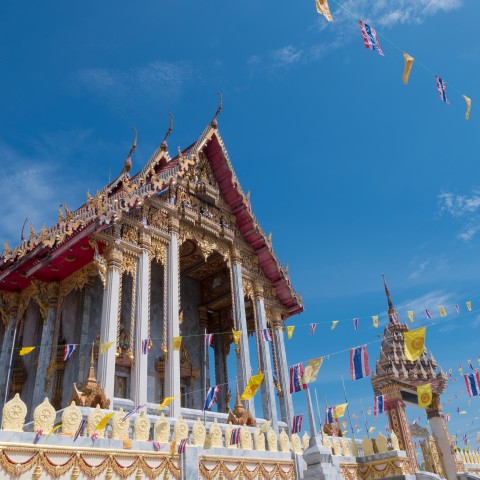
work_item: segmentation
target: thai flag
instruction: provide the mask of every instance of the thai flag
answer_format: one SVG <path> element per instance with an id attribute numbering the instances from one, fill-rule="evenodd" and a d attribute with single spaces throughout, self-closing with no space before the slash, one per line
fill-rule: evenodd
<path id="1" fill-rule="evenodd" d="M 358 318 L 354 318 L 353 321 L 354 329 L 357 330 L 358 328 L 358 324 L 359 320 Z"/>
<path id="2" fill-rule="evenodd" d="M 335 406 L 331 406 L 333 407 L 327 407 L 326 410 L 326 416 L 325 423 L 330 424 L 334 422 L 335 418 Z"/>
<path id="3" fill-rule="evenodd" d="M 206 334 L 205 337 L 205 346 L 212 346 L 213 340 L 213 338 L 214 334 Z"/>
<path id="4" fill-rule="evenodd" d="M 143 408 L 147 405 L 146 404 L 142 404 L 144 405 L 141 405 L 134 407 L 134 409 L 128 413 L 123 417 L 122 421 L 124 421 L 128 419 L 132 416 L 137 413 Z"/>
<path id="5" fill-rule="evenodd" d="M 261 334 L 262 340 L 268 342 L 272 342 L 272 338 L 271 336 L 270 329 L 266 328 L 261 330 Z"/>
<path id="6" fill-rule="evenodd" d="M 33 444 L 37 444 L 43 434 L 43 430 L 41 429 L 39 429 L 36 433 Z"/>
<path id="7" fill-rule="evenodd" d="M 238 445 L 240 441 L 240 438 L 241 428 L 236 428 L 234 429 L 233 429 L 231 434 L 230 443 L 232 445 Z"/>
<path id="8" fill-rule="evenodd" d="M 161 446 L 160 442 L 154 441 L 152 441 L 153 446 L 155 451 L 160 451 L 161 447 Z"/>
<path id="9" fill-rule="evenodd" d="M 392 324 L 398 324 L 398 315 L 396 313 L 392 313 L 389 317 L 391 325 Z"/>
<path id="10" fill-rule="evenodd" d="M 300 432 L 302 428 L 303 418 L 303 414 L 298 415 L 294 416 L 293 421 L 292 430 L 292 434 L 298 433 Z"/>
<path id="11" fill-rule="evenodd" d="M 424 309 L 424 311 L 426 315 L 427 318 L 429 319 L 433 318 L 433 316 L 432 312 L 428 309 L 426 309 L 428 308 Z"/>
<path id="12" fill-rule="evenodd" d="M 185 451 L 188 441 L 188 439 L 185 439 L 181 440 L 178 446 L 178 451 L 177 449 L 178 454 L 183 454 Z"/>
<path id="13" fill-rule="evenodd" d="M 384 55 L 378 41 L 375 29 L 362 21 L 363 20 L 359 20 L 359 23 L 362 34 L 364 40 L 364 44 L 367 49 L 377 50 L 380 55 Z"/>
<path id="14" fill-rule="evenodd" d="M 290 367 L 290 393 L 299 392 L 299 391 L 307 389 L 307 385 L 302 383 L 301 379 L 303 375 L 303 363 L 298 363 Z"/>
<path id="15" fill-rule="evenodd" d="M 315 331 L 317 327 L 317 323 L 313 323 L 311 324 L 310 325 L 310 335 L 314 335 Z"/>
<path id="16" fill-rule="evenodd" d="M 467 390 L 469 397 L 476 396 L 478 396 L 480 391 L 480 376 L 479 372 L 474 373 L 476 374 L 468 374 L 464 375 L 465 382 Z"/>
<path id="17" fill-rule="evenodd" d="M 64 345 L 64 354 L 63 361 L 67 361 L 72 355 L 75 350 L 76 350 L 77 346 L 77 344 L 68 344 Z"/>
<path id="18" fill-rule="evenodd" d="M 149 339 L 147 338 L 148 339 L 143 339 L 141 343 L 142 350 L 142 354 L 146 355 L 148 352 Z"/>
<path id="19" fill-rule="evenodd" d="M 458 314 L 460 314 L 460 311 L 459 306 L 460 305 L 456 304 L 454 306 L 457 313 Z"/>
<path id="20" fill-rule="evenodd" d="M 99 437 L 99 434 L 96 432 L 94 432 L 91 436 L 92 441 L 95 442 L 95 439 L 96 441 Z"/>
<path id="21" fill-rule="evenodd" d="M 350 372 L 352 380 L 357 380 L 369 376 L 368 355 L 365 344 L 364 346 L 354 348 L 350 349 Z"/>
<path id="22" fill-rule="evenodd" d="M 451 421 L 451 417 L 450 414 L 446 414 L 445 416 L 445 420 L 446 422 L 450 422 Z"/>
<path id="23" fill-rule="evenodd" d="M 73 442 L 75 442 L 77 439 L 82 433 L 84 429 L 87 422 L 87 420 L 86 419 L 82 419 L 78 428 L 75 434 Z"/>
<path id="24" fill-rule="evenodd" d="M 449 102 L 446 95 L 446 85 L 445 81 L 441 79 L 437 74 L 436 76 L 436 83 L 437 89 L 440 95 L 440 99 L 444 102 L 448 104 L 449 104 Z"/>
<path id="25" fill-rule="evenodd" d="M 472 360 L 468 360 L 468 364 L 472 372 L 473 370 L 474 372 L 474 368 L 471 361 Z"/>
<path id="26" fill-rule="evenodd" d="M 376 417 L 380 414 L 386 413 L 385 412 L 386 395 L 381 395 L 379 396 L 375 396 L 374 401 L 374 417 Z"/>
<path id="27" fill-rule="evenodd" d="M 217 396 L 220 389 L 220 385 L 215 385 L 217 386 L 210 387 L 207 394 L 203 410 L 208 410 L 212 408 L 216 402 Z"/>

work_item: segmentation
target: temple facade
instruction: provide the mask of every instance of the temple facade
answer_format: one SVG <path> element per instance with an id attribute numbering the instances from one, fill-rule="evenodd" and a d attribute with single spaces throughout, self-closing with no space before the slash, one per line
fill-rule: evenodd
<path id="1" fill-rule="evenodd" d="M 252 211 L 249 198 L 240 186 L 219 133 L 215 117 L 195 143 L 171 159 L 167 147 L 168 131 L 162 143 L 142 169 L 133 176 L 131 168 L 136 139 L 118 178 L 93 195 L 87 194 L 86 202 L 74 212 L 66 206 L 59 210 L 57 224 L 36 233 L 31 225 L 28 239 L 22 235 L 22 243 L 11 249 L 6 241 L 0 265 L 0 333 L 1 337 L 0 370 L 6 373 L 12 360 L 11 377 L 1 375 L 0 390 L 3 396 L 8 383 L 8 399 L 18 393 L 30 411 L 48 397 L 55 408 L 62 409 L 77 395 L 90 370 L 92 343 L 94 347 L 93 360 L 98 382 L 111 406 L 123 399 L 132 400 L 135 405 L 158 404 L 166 397 L 174 397 L 165 412 L 172 417 L 179 417 L 183 409 L 202 410 L 207 386 L 221 385 L 217 401 L 219 412 L 228 413 L 230 404 L 235 403 L 235 389 L 242 393 L 250 377 L 259 371 L 265 374 L 261 387 L 262 411 L 256 413 L 253 400 L 243 403 L 251 416 L 269 419 L 277 432 L 279 420 L 291 426 L 293 415 L 292 401 L 288 392 L 287 363 L 284 342 L 284 322 L 304 309 L 290 282 L 287 269 L 281 265 L 272 248 L 271 237 L 264 234 Z M 213 333 L 213 365 L 204 365 L 205 334 Z M 65 347 L 69 344 L 77 346 L 70 359 L 64 361 Z M 263 341 L 259 332 L 268 328 L 273 342 Z M 22 347 L 36 346 L 35 351 L 23 356 L 18 354 Z M 235 345 L 233 331 L 241 332 L 241 339 Z M 173 348 L 176 337 L 182 337 L 180 348 Z"/>

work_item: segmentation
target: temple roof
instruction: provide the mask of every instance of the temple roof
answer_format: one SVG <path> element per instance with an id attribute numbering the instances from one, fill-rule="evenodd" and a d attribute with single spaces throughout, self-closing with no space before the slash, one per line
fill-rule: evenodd
<path id="1" fill-rule="evenodd" d="M 431 384 L 433 392 L 440 394 L 446 390 L 447 382 L 446 375 L 439 367 L 432 353 L 428 354 L 426 347 L 420 358 L 414 361 L 406 360 L 404 352 L 404 333 L 410 330 L 408 325 L 401 323 L 396 310 L 393 305 L 388 288 L 384 279 L 384 283 L 389 309 L 389 326 L 384 329 L 379 358 L 376 363 L 375 371 L 371 377 L 372 385 L 376 396 L 382 394 L 382 387 L 391 384 L 399 384 L 401 389 L 416 393 L 416 387 L 420 385 Z"/>
<path id="2" fill-rule="evenodd" d="M 147 199 L 163 195 L 176 180 L 183 178 L 191 166 L 195 165 L 201 152 L 206 156 L 221 193 L 236 219 L 236 225 L 245 240 L 253 249 L 266 277 L 271 281 L 278 298 L 285 308 L 289 316 L 303 311 L 302 302 L 291 285 L 287 269 L 282 266 L 274 252 L 269 238 L 265 235 L 252 211 L 248 197 L 241 188 L 214 119 L 194 143 L 173 158 L 169 154 L 166 141 L 169 133 L 142 169 L 130 177 L 131 156 L 136 147 L 136 140 L 125 162 L 124 168 L 116 179 L 92 196 L 87 193 L 87 201 L 75 211 L 70 211 L 65 205 L 65 211 L 60 210 L 57 224 L 48 229 L 44 226 L 38 235 L 31 229 L 29 239 L 23 239 L 21 244 L 10 250 L 6 241 L 0 264 L 0 291 L 20 291 L 28 287 L 33 279 L 44 281 L 61 281 L 93 259 L 93 249 L 89 242 L 90 236 L 107 228 L 121 220 L 123 215 L 138 209 Z"/>

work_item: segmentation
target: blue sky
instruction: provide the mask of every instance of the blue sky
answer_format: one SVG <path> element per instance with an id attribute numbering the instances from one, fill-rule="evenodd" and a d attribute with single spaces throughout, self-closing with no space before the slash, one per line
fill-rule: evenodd
<path id="1" fill-rule="evenodd" d="M 428 329 L 427 344 L 445 370 L 477 358 L 480 296 L 478 291 L 480 211 L 480 168 L 476 156 L 480 118 L 477 113 L 480 48 L 476 31 L 480 4 L 463 0 L 392 0 L 388 1 L 346 0 L 342 3 L 377 29 L 385 57 L 365 49 L 357 23 L 331 1 L 334 25 L 317 15 L 314 1 L 288 2 L 283 0 L 211 2 L 176 1 L 102 2 L 27 4 L 6 0 L 0 22 L 0 59 L 4 66 L 0 73 L 0 160 L 3 171 L 0 181 L 2 194 L 0 236 L 16 245 L 25 216 L 39 229 L 42 223 L 55 223 L 57 206 L 65 201 L 72 209 L 82 204 L 87 189 L 94 192 L 120 171 L 132 140 L 131 126 L 134 122 L 140 135 L 133 169 L 140 169 L 160 142 L 168 126 L 168 110 L 174 112 L 175 124 L 169 143 L 171 153 L 197 139 L 217 107 L 216 90 L 224 92 L 224 107 L 219 127 L 244 191 L 250 189 L 253 209 L 266 232 L 273 231 L 273 245 L 282 263 L 288 262 L 293 285 L 303 294 L 305 313 L 291 320 L 292 325 L 342 320 L 333 333 L 327 323 L 320 324 L 315 337 L 308 337 L 308 326 L 298 328 L 288 346 L 289 363 L 321 356 L 378 339 L 368 317 L 379 312 L 385 323 L 385 301 L 380 273 L 384 271 L 401 317 L 413 308 L 418 319 L 426 306 L 438 317 L 437 305 L 445 304 L 450 314 L 445 323 Z M 342 402 L 341 375 L 348 376 L 348 353 L 334 356 L 323 366 L 317 388 L 321 399 L 326 393 L 330 403 Z M 353 410 L 359 412 L 359 400 L 372 404 L 370 381 L 346 382 Z M 455 414 L 456 402 L 444 410 L 452 415 L 452 431 L 478 416 L 478 398 L 468 406 L 464 395 L 455 401 L 469 412 L 468 418 Z M 408 86 L 402 84 L 403 56 L 381 34 L 416 58 Z M 453 304 L 472 300 L 474 313 L 452 320 Z M 446 80 L 450 105 L 442 104 L 435 87 L 435 72 Z M 465 121 L 464 93 L 473 99 L 470 121 Z M 458 382 L 450 385 L 445 398 L 453 397 L 465 388 Z M 293 398 L 297 412 L 305 411 L 303 393 Z M 378 343 L 368 347 L 372 365 L 378 354 Z M 352 331 L 353 317 L 361 317 L 359 331 Z"/>

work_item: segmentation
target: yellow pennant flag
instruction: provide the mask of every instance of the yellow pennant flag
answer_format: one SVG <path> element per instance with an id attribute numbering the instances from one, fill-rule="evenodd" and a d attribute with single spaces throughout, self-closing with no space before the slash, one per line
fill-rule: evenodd
<path id="1" fill-rule="evenodd" d="M 237 347 L 238 345 L 241 337 L 242 331 L 232 331 L 233 339 L 234 342 Z"/>
<path id="2" fill-rule="evenodd" d="M 259 373 L 259 374 L 252 376 L 249 380 L 244 392 L 243 393 L 241 397 L 241 400 L 249 400 L 253 398 L 258 389 L 262 382 L 264 377 L 264 373 Z"/>
<path id="3" fill-rule="evenodd" d="M 104 430 L 107 425 L 109 421 L 113 416 L 115 412 L 111 412 L 111 413 L 106 414 L 99 422 L 95 428 L 94 431 L 100 431 Z"/>
<path id="4" fill-rule="evenodd" d="M 113 342 L 105 342 L 100 345 L 100 353 L 103 354 L 115 343 Z"/>
<path id="5" fill-rule="evenodd" d="M 346 420 L 345 419 L 342 423 L 343 428 L 346 428 L 347 424 Z"/>
<path id="6" fill-rule="evenodd" d="M 173 351 L 178 351 L 181 349 L 182 337 L 180 336 L 176 337 L 173 337 Z"/>
<path id="7" fill-rule="evenodd" d="M 332 22 L 334 21 L 329 8 L 328 1 L 326 0 L 316 0 L 316 4 L 317 12 L 322 15 L 328 20 L 326 21 Z"/>
<path id="8" fill-rule="evenodd" d="M 412 321 L 412 324 L 414 320 L 414 316 L 413 311 L 408 311 L 407 314 L 408 312 L 408 317 L 411 323 Z"/>
<path id="9" fill-rule="evenodd" d="M 431 404 L 432 400 L 432 393 L 431 384 L 425 384 L 427 385 L 422 385 L 417 387 L 418 405 L 421 408 L 425 408 L 429 406 Z"/>
<path id="10" fill-rule="evenodd" d="M 464 415 L 467 414 L 467 411 L 463 410 L 458 413 Z"/>
<path id="11" fill-rule="evenodd" d="M 373 326 L 376 328 L 378 328 L 379 324 L 378 323 L 379 317 L 377 316 L 372 316 L 373 322 Z"/>
<path id="12" fill-rule="evenodd" d="M 331 330 L 334 330 L 339 322 L 340 321 L 335 321 L 337 320 L 333 321 L 331 326 Z"/>
<path id="13" fill-rule="evenodd" d="M 157 409 L 157 410 L 161 410 L 166 407 L 173 401 L 174 397 L 166 397 L 162 402 Z"/>
<path id="14" fill-rule="evenodd" d="M 36 347 L 24 347 L 20 349 L 19 355 L 22 356 L 26 355 L 32 352 L 35 348 Z"/>
<path id="15" fill-rule="evenodd" d="M 370 417 L 371 413 L 371 409 L 370 407 L 367 411 L 367 413 Z"/>
<path id="16" fill-rule="evenodd" d="M 324 360 L 324 356 L 319 358 L 313 359 L 308 361 L 305 367 L 303 375 L 301 380 L 302 384 L 307 384 L 316 381 L 317 376 L 321 366 L 322 366 Z"/>
<path id="17" fill-rule="evenodd" d="M 48 434 L 46 438 L 47 439 L 63 425 L 61 423 L 59 424 L 52 429 Z"/>
<path id="18" fill-rule="evenodd" d="M 466 304 L 468 311 L 471 312 L 472 310 L 472 305 L 471 301 L 467 301 Z"/>
<path id="19" fill-rule="evenodd" d="M 293 326 L 287 326 L 287 336 L 289 341 L 292 338 L 294 330 L 295 327 Z"/>
<path id="20" fill-rule="evenodd" d="M 373 426 L 369 428 L 369 433 L 373 433 L 374 432 L 376 427 Z"/>
<path id="21" fill-rule="evenodd" d="M 469 116 L 471 107 L 471 99 L 468 97 L 464 95 L 463 96 L 463 97 L 465 100 L 467 106 L 466 111 L 466 116 L 465 114 L 466 120 L 469 120 Z"/>
<path id="22" fill-rule="evenodd" d="M 345 404 L 340 404 L 335 406 L 334 413 L 334 419 L 343 417 L 345 414 L 346 409 L 348 405 L 348 403 L 343 403 Z"/>
<path id="23" fill-rule="evenodd" d="M 404 348 L 405 358 L 410 361 L 414 361 L 419 358 L 423 354 L 424 350 L 424 346 L 426 334 L 426 326 L 415 330 L 404 332 Z"/>
<path id="24" fill-rule="evenodd" d="M 439 306 L 439 310 L 441 318 L 442 317 L 446 317 L 447 315 L 445 308 L 443 306 Z"/>
<path id="25" fill-rule="evenodd" d="M 170 442 L 170 455 L 175 455 L 176 451 L 176 441 L 174 440 Z"/>
<path id="26" fill-rule="evenodd" d="M 403 81 L 406 85 L 408 84 L 409 76 L 415 59 L 405 52 L 403 53 L 405 65 L 404 70 L 402 77 Z"/>

